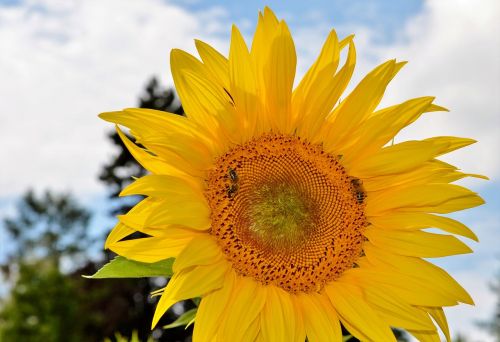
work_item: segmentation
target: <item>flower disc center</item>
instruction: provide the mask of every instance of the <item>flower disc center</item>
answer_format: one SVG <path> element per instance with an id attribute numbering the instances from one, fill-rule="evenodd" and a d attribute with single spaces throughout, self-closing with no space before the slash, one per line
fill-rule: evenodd
<path id="1" fill-rule="evenodd" d="M 300 191 L 290 184 L 284 183 L 267 183 L 256 189 L 253 196 L 254 200 L 249 209 L 249 229 L 255 239 L 263 245 L 269 244 L 271 248 L 280 249 L 288 249 L 305 242 L 307 238 L 307 234 L 313 224 L 312 220 L 311 205 Z"/>
<path id="2" fill-rule="evenodd" d="M 337 157 L 324 152 L 320 146 L 311 144 L 293 136 L 267 134 L 246 143 L 236 146 L 215 161 L 215 168 L 208 173 L 206 196 L 211 209 L 212 226 L 210 232 L 216 239 L 226 257 L 240 275 L 252 277 L 263 284 L 274 284 L 292 293 L 318 291 L 328 282 L 337 278 L 347 269 L 352 268 L 361 254 L 366 220 L 364 213 L 364 194 L 360 181 L 349 177 Z"/>

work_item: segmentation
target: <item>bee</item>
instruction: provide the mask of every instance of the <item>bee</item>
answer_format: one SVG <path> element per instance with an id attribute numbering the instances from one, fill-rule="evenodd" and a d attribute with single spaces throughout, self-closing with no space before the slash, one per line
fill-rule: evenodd
<path id="1" fill-rule="evenodd" d="M 355 196 L 358 203 L 361 204 L 363 203 L 366 197 L 366 194 L 363 189 L 361 180 L 357 179 L 358 178 L 354 178 L 352 179 L 351 180 L 351 184 L 353 188 L 353 192 Z"/>
<path id="2" fill-rule="evenodd" d="M 366 198 L 366 194 L 362 191 L 361 190 L 357 190 L 356 193 L 356 198 L 359 204 L 362 204 L 363 203 L 365 198 Z"/>
<path id="3" fill-rule="evenodd" d="M 236 194 L 238 190 L 239 189 L 238 184 L 232 184 L 228 186 L 227 191 L 227 195 L 229 198 L 233 198 Z"/>
<path id="4" fill-rule="evenodd" d="M 236 194 L 239 188 L 238 183 L 239 178 L 237 173 L 236 172 L 233 168 L 228 168 L 228 177 L 231 183 L 228 185 L 227 190 L 227 194 L 229 198 L 233 198 Z"/>
<path id="5" fill-rule="evenodd" d="M 230 179 L 233 184 L 237 183 L 238 179 L 238 176 L 235 170 L 231 168 L 228 169 L 228 174 Z"/>

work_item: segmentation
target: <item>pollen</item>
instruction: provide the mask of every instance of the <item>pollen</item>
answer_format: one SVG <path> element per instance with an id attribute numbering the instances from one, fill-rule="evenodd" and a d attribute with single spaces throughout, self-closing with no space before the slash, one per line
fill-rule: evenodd
<path id="1" fill-rule="evenodd" d="M 273 284 L 291 293 L 320 291 L 324 284 L 339 277 L 344 271 L 355 266 L 356 261 L 362 253 L 363 233 L 367 224 L 364 212 L 364 192 L 360 181 L 349 176 L 340 162 L 340 157 L 325 153 L 319 145 L 315 145 L 294 136 L 268 134 L 234 147 L 216 160 L 215 167 L 208 174 L 206 195 L 212 212 L 210 233 L 215 237 L 226 257 L 240 275 L 251 277 L 263 284 Z"/>

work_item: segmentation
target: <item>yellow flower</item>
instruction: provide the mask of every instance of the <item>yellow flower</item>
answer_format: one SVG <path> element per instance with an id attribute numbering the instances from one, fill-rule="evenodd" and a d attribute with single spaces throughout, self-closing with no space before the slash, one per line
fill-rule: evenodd
<path id="1" fill-rule="evenodd" d="M 129 127 L 137 145 L 116 129 L 132 154 L 151 174 L 139 179 L 122 191 L 122 195 L 140 194 L 148 196 L 124 216 L 107 238 L 106 247 L 127 258 L 144 262 L 154 262 L 174 256 L 174 274 L 161 296 L 153 320 L 153 327 L 167 309 L 180 300 L 202 297 L 194 327 L 194 341 L 305 341 L 342 341 L 341 324 L 356 338 L 368 341 L 395 341 L 390 326 L 404 329 L 423 341 L 438 341 L 437 323 L 449 340 L 448 328 L 442 307 L 473 302 L 466 291 L 443 270 L 423 259 L 472 252 L 469 248 L 453 235 L 431 233 L 423 230 L 431 227 L 476 240 L 474 233 L 460 222 L 439 215 L 480 205 L 484 202 L 477 194 L 452 182 L 467 176 L 482 177 L 463 173 L 453 166 L 437 159 L 441 155 L 473 143 L 470 138 L 438 137 L 392 144 L 394 136 L 424 113 L 446 110 L 433 103 L 434 97 L 420 97 L 383 109 L 376 109 L 387 85 L 405 63 L 390 60 L 372 70 L 344 100 L 338 102 L 353 73 L 356 55 L 352 35 L 340 41 L 332 30 L 316 61 L 295 88 L 296 52 L 288 27 L 267 8 L 260 15 L 250 51 L 237 28 L 233 26 L 228 59 L 202 41 L 195 41 L 201 61 L 183 51 L 172 50 L 171 65 L 174 81 L 186 113 L 185 117 L 144 109 L 131 109 L 101 114 L 102 119 Z M 121 241 L 136 230 L 150 237 Z M 344 62 L 339 55 L 347 49 Z"/>

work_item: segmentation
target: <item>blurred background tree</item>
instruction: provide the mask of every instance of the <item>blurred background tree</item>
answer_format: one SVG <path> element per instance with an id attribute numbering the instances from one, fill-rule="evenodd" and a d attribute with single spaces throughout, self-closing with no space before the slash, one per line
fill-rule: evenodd
<path id="1" fill-rule="evenodd" d="M 64 258 L 71 259 L 74 264 L 77 260 L 82 261 L 83 256 L 91 243 L 87 228 L 90 218 L 90 213 L 73 199 L 70 194 L 57 194 L 46 191 L 38 197 L 32 190 L 28 190 L 19 203 L 16 217 L 4 219 L 4 226 L 11 239 L 11 251 L 7 257 L 7 261 L 4 266 L 4 272 L 9 273 L 11 267 L 15 267 L 17 263 L 28 262 L 32 260 L 43 260 L 50 263 L 55 268 L 59 269 Z"/>
<path id="2" fill-rule="evenodd" d="M 9 234 L 11 250 L 2 266 L 3 276 L 10 281 L 12 289 L 0 312 L 0 341 L 80 341 L 82 331 L 77 284 L 70 278 L 60 272 L 63 261 L 75 265 L 83 262 L 85 252 L 92 243 L 86 230 L 90 219 L 90 213 L 82 207 L 68 194 L 57 194 L 47 191 L 38 196 L 30 189 L 18 204 L 17 213 L 14 217 L 5 219 L 4 226 Z"/>
<path id="3" fill-rule="evenodd" d="M 496 278 L 493 283 L 490 284 L 490 289 L 496 296 L 496 303 L 495 310 L 492 317 L 487 321 L 482 321 L 478 323 L 478 325 L 494 336 L 497 342 L 500 342 L 500 272 L 498 272 Z"/>
<path id="4" fill-rule="evenodd" d="M 491 288 L 495 293 L 497 297 L 496 308 L 493 316 L 490 322 L 489 323 L 489 331 L 495 336 L 496 340 L 500 342 L 500 273 L 498 273 L 497 278 L 494 284 L 492 284 Z"/>
<path id="5" fill-rule="evenodd" d="M 0 341 L 24 341 L 28 342 L 49 341 L 82 341 L 84 322 L 87 318 L 81 315 L 80 308 L 80 300 L 76 284 L 69 278 L 61 273 L 49 263 L 40 262 L 34 263 L 28 263 L 22 262 L 17 264 L 19 268 L 17 280 L 13 286 L 9 297 L 0 313 Z"/>

